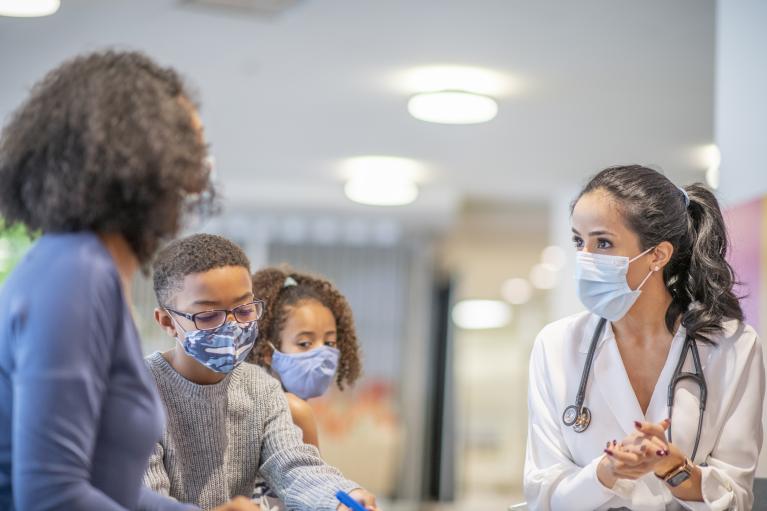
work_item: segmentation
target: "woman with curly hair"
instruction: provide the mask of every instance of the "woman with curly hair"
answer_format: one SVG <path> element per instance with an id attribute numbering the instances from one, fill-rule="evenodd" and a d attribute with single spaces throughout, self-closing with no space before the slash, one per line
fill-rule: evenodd
<path id="1" fill-rule="evenodd" d="M 334 379 L 339 389 L 352 384 L 359 378 L 361 370 L 360 353 L 350 306 L 342 294 L 326 279 L 284 269 L 270 267 L 257 272 L 253 276 L 254 295 L 268 304 L 259 322 L 260 334 L 258 343 L 251 354 L 251 361 L 268 368 L 281 382 L 286 392 L 293 420 L 302 429 L 305 442 L 319 447 L 316 421 L 307 400 L 324 394 Z"/>
<path id="2" fill-rule="evenodd" d="M 165 510 L 195 509 L 142 488 L 142 477 L 153 448 L 163 430 L 163 414 L 156 390 L 142 360 L 139 336 L 131 316 L 130 283 L 137 270 L 148 263 L 160 244 L 177 233 L 185 209 L 191 204 L 209 202 L 209 172 L 205 164 L 206 147 L 198 114 L 182 81 L 174 70 L 161 67 L 140 53 L 107 51 L 73 58 L 47 74 L 35 87 L 7 124 L 0 139 L 0 214 L 8 224 L 19 224 L 43 233 L 0 290 L 0 509 L 114 511 L 139 508 Z M 258 509 L 244 499 L 220 509 Z"/>

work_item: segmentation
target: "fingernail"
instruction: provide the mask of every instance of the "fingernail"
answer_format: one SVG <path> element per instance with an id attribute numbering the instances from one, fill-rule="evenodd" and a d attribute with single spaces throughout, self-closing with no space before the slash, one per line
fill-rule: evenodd
<path id="1" fill-rule="evenodd" d="M 611 443 L 609 440 L 607 443 L 606 441 L 606 449 L 610 447 Z"/>
<path id="2" fill-rule="evenodd" d="M 646 450 L 646 446 L 644 445 L 643 445 L 640 447 L 640 451 L 643 452 L 647 451 Z"/>
<path id="3" fill-rule="evenodd" d="M 615 440 L 613 440 L 612 443 L 613 446 L 616 446 L 617 445 L 617 441 Z"/>
<path id="4" fill-rule="evenodd" d="M 639 421 L 634 421 L 635 428 L 637 429 L 641 429 L 642 425 Z"/>
<path id="5" fill-rule="evenodd" d="M 665 420 L 670 426 L 671 422 L 671 418 L 666 418 Z"/>
<path id="6" fill-rule="evenodd" d="M 604 450 L 604 451 L 607 455 L 612 456 L 613 456 L 613 452 L 611 450 L 607 449 Z"/>

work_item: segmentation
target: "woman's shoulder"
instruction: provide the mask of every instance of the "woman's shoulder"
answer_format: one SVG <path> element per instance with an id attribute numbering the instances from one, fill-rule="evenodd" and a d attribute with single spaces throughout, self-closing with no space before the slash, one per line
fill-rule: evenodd
<path id="1" fill-rule="evenodd" d="M 540 331 L 536 339 L 536 345 L 544 349 L 556 349 L 563 348 L 567 343 L 578 342 L 583 338 L 584 333 L 591 331 L 598 324 L 599 318 L 587 311 L 583 311 L 563 318 L 548 324 Z"/>
<path id="2" fill-rule="evenodd" d="M 68 282 L 76 282 L 81 286 L 87 282 L 109 282 L 116 283 L 120 280 L 111 257 L 106 249 L 97 236 L 91 232 L 78 232 L 76 233 L 56 233 L 43 235 L 32 247 L 20 263 L 18 269 L 22 273 L 34 273 L 42 279 L 50 289 L 54 283 L 64 285 Z M 77 291 L 70 288 L 68 292 Z"/>
<path id="3" fill-rule="evenodd" d="M 720 353 L 749 352 L 755 349 L 761 350 L 761 343 L 758 335 L 755 329 L 750 325 L 742 321 L 735 319 L 727 319 L 722 322 L 722 330 L 711 338 Z"/>

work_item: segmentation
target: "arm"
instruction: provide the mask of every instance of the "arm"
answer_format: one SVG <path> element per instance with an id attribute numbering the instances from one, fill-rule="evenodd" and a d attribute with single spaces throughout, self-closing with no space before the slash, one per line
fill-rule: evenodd
<path id="1" fill-rule="evenodd" d="M 597 468 L 603 456 L 600 456 L 584 467 L 577 466 L 571 459 L 570 454 L 559 429 L 562 411 L 557 409 L 549 390 L 548 371 L 543 351 L 542 339 L 539 335 L 534 346 L 530 364 L 529 393 L 528 399 L 529 421 L 527 446 L 524 475 L 524 489 L 529 508 L 538 510 L 567 509 L 571 511 L 596 509 L 617 495 L 626 496 L 634 484 L 627 481 L 618 481 L 612 489 L 608 489 L 600 483 L 597 477 Z"/>
<path id="2" fill-rule="evenodd" d="M 755 338 L 751 347 L 744 355 L 746 359 L 738 376 L 732 383 L 735 389 L 731 405 L 715 446 L 706 462 L 708 466 L 698 467 L 699 476 L 689 482 L 672 491 L 681 504 L 694 511 L 717 511 L 729 509 L 751 509 L 753 502 L 753 481 L 763 437 L 762 416 L 762 409 L 765 390 L 765 372 L 760 341 Z M 688 494 L 691 486 L 699 484 L 703 502 L 692 502 Z"/>
<path id="3" fill-rule="evenodd" d="M 125 509 L 91 484 L 91 461 L 98 432 L 102 402 L 107 392 L 112 344 L 116 338 L 114 320 L 117 316 L 116 305 L 122 303 L 112 294 L 121 292 L 115 283 L 100 286 L 87 280 L 76 285 L 60 288 L 64 292 L 38 293 L 39 300 L 15 318 L 13 327 L 15 372 L 14 379 L 14 403 L 12 433 L 12 482 L 16 509 L 32 510 L 77 509 L 83 510 L 116 511 Z M 95 302 L 105 305 L 106 310 L 94 310 L 90 305 Z"/>
<path id="4" fill-rule="evenodd" d="M 150 457 L 147 469 L 144 476 L 144 483 L 139 500 L 138 509 L 141 511 L 194 511 L 200 509 L 195 506 L 188 504 L 182 504 L 178 502 L 170 496 L 170 481 L 164 466 L 164 450 L 161 443 L 157 443 Z"/>
<path id="5" fill-rule="evenodd" d="M 302 430 L 304 443 L 313 445 L 319 449 L 319 443 L 316 418 L 310 404 L 291 393 L 285 393 L 293 422 Z"/>
<path id="6" fill-rule="evenodd" d="M 316 447 L 304 444 L 301 437 L 301 430 L 293 423 L 285 395 L 277 381 L 270 381 L 264 401 L 270 404 L 268 414 L 264 421 L 260 471 L 270 486 L 285 503 L 287 509 L 309 509 L 327 511 L 335 511 L 339 506 L 334 494 L 339 490 L 348 492 L 357 489 L 359 485 L 345 479 L 339 471 L 325 463 L 320 457 Z"/>

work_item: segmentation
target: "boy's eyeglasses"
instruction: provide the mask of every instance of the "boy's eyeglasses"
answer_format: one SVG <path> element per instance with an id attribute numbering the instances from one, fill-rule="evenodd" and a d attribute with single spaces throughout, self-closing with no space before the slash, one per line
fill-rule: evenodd
<path id="1" fill-rule="evenodd" d="M 203 311 L 195 313 L 187 313 L 174 310 L 166 307 L 165 309 L 169 312 L 185 318 L 193 322 L 197 330 L 211 330 L 216 329 L 225 324 L 230 312 L 238 323 L 251 323 L 261 318 L 264 311 L 265 304 L 262 300 L 257 300 L 252 302 L 240 305 L 232 309 L 219 309 Z"/>

